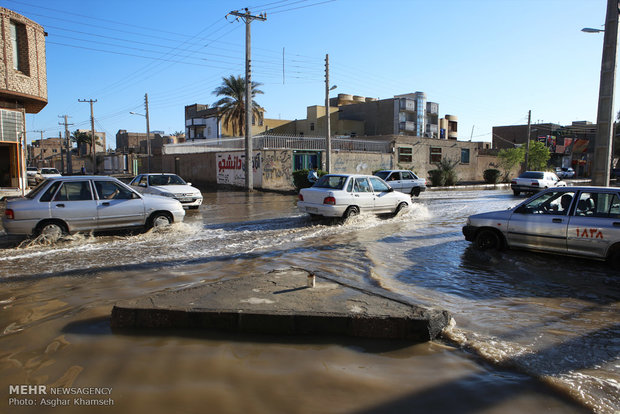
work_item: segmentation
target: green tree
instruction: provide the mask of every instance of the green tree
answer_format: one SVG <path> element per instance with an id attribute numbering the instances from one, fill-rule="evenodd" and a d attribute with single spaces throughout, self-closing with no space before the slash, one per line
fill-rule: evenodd
<path id="1" fill-rule="evenodd" d="M 70 138 L 72 142 L 74 142 L 79 146 L 84 144 L 91 145 L 92 141 L 92 135 L 89 133 L 77 130 L 72 133 Z M 95 142 L 99 144 L 100 144 L 100 139 L 96 135 Z"/>
<path id="2" fill-rule="evenodd" d="M 501 149 L 498 154 L 498 167 L 502 170 L 503 176 L 503 182 L 509 182 L 511 173 L 514 168 L 524 162 L 525 155 L 525 151 L 523 147 L 519 147 L 517 148 Z"/>
<path id="3" fill-rule="evenodd" d="M 529 170 L 539 171 L 543 171 L 547 169 L 547 163 L 550 158 L 550 154 L 549 150 L 544 143 L 536 141 L 530 141 L 529 156 Z"/>
<path id="4" fill-rule="evenodd" d="M 437 169 L 432 170 L 428 171 L 431 182 L 433 186 L 454 186 L 458 181 L 458 174 L 456 171 L 456 167 L 461 161 L 457 159 L 454 160 L 446 158 L 442 158 L 440 162 L 436 163 Z"/>
<path id="5" fill-rule="evenodd" d="M 216 88 L 213 92 L 215 96 L 224 96 L 214 104 L 223 115 L 222 119 L 225 125 L 230 125 L 232 128 L 233 135 L 243 135 L 245 131 L 245 78 L 241 76 L 236 76 L 232 75 L 227 78 L 222 78 L 222 85 Z M 254 117 L 258 120 L 264 110 L 254 99 L 256 94 L 264 94 L 261 90 L 257 89 L 262 83 L 252 82 L 252 110 Z"/>

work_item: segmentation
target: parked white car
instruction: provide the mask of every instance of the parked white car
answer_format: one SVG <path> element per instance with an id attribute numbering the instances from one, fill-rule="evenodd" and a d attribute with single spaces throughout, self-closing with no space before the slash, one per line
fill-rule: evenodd
<path id="1" fill-rule="evenodd" d="M 475 247 L 481 250 L 508 247 L 514 247 L 553 253 L 588 257 L 608 260 L 615 268 L 620 270 L 620 189 L 608 187 L 564 187 L 547 189 L 526 200 L 515 207 L 507 210 L 477 214 L 469 217 L 463 231 L 466 240 L 473 242 Z"/>
<path id="2" fill-rule="evenodd" d="M 177 175 L 168 173 L 153 173 L 149 174 L 141 174 L 135 177 L 129 184 L 140 193 L 147 194 L 160 195 L 177 199 L 182 204 L 184 208 L 198 209 L 204 199 L 199 189 L 192 186 Z"/>
<path id="3" fill-rule="evenodd" d="M 405 193 L 411 194 L 411 196 L 419 196 L 421 192 L 426 190 L 426 178 L 419 178 L 416 174 L 409 170 L 383 170 L 377 172 L 374 174 L 384 180 L 395 190 Z"/>
<path id="4" fill-rule="evenodd" d="M 38 172 L 38 168 L 36 167 L 27 167 L 26 171 L 27 177 L 28 185 L 36 185 L 36 176 Z"/>
<path id="5" fill-rule="evenodd" d="M 540 191 L 547 188 L 566 186 L 566 183 L 559 178 L 555 173 L 538 171 L 527 171 L 511 181 L 511 188 L 513 191 L 514 195 L 518 195 L 522 192 L 533 193 Z"/>
<path id="6" fill-rule="evenodd" d="M 44 167 L 39 169 L 38 170 L 35 176 L 35 180 L 37 184 L 47 179 L 54 177 L 60 177 L 61 175 L 59 171 L 56 168 Z"/>
<path id="7" fill-rule="evenodd" d="M 92 231 L 141 227 L 151 228 L 182 221 L 186 212 L 176 199 L 140 194 L 113 177 L 101 176 L 68 176 L 66 177 L 54 177 L 44 181 L 24 197 L 9 199 L 6 204 L 5 214 L 1 222 L 8 235 L 42 235 L 51 242 L 58 240 L 62 235 L 83 231 Z"/>
<path id="8" fill-rule="evenodd" d="M 555 172 L 557 176 L 561 179 L 569 179 L 574 177 L 575 173 L 575 171 L 570 167 L 556 167 Z"/>
<path id="9" fill-rule="evenodd" d="M 336 217 L 341 217 L 345 218 L 365 212 L 380 214 L 396 214 L 402 210 L 410 207 L 411 199 L 409 195 L 396 191 L 378 177 L 366 175 L 329 174 L 321 177 L 312 187 L 303 189 L 299 192 L 299 200 L 297 205 L 300 211 L 307 213 L 313 216 Z"/>

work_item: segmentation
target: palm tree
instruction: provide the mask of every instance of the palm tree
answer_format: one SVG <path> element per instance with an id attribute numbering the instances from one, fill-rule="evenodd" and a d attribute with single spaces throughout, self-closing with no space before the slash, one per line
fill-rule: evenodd
<path id="1" fill-rule="evenodd" d="M 222 78 L 222 85 L 216 88 L 212 93 L 217 96 L 225 96 L 214 104 L 222 115 L 222 119 L 226 125 L 230 125 L 232 128 L 233 135 L 242 135 L 245 131 L 245 77 L 231 75 L 227 78 Z M 252 82 L 252 111 L 255 119 L 259 119 L 264 109 L 257 103 L 254 100 L 256 94 L 264 94 L 257 87 L 263 84 L 256 82 Z"/>
<path id="2" fill-rule="evenodd" d="M 91 133 L 85 132 L 79 130 L 75 130 L 71 135 L 70 139 L 77 144 L 78 150 L 80 152 L 80 147 L 85 146 L 84 152 L 91 152 L 92 135 Z M 97 145 L 101 145 L 101 139 L 95 135 L 95 142 Z"/>

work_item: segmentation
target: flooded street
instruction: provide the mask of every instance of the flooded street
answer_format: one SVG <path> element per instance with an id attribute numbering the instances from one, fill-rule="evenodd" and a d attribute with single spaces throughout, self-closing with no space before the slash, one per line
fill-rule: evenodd
<path id="1" fill-rule="evenodd" d="M 460 230 L 469 214 L 508 208 L 522 201 L 509 191 L 430 191 L 415 199 L 412 210 L 391 219 L 361 216 L 343 224 L 315 222 L 297 212 L 296 197 L 269 193 L 207 192 L 200 211 L 189 211 L 184 222 L 163 230 L 135 234 L 75 235 L 53 246 L 25 242 L 17 247 L 0 231 L 0 383 L 0 412 L 33 413 L 61 412 L 142 413 L 272 413 L 415 412 L 518 413 L 529 412 L 570 413 L 617 413 L 620 409 L 620 278 L 605 263 L 519 251 L 477 252 L 465 240 Z M 278 337 L 185 332 L 113 333 L 108 326 L 111 309 L 118 300 L 289 267 L 305 268 L 341 280 L 349 280 L 402 294 L 415 303 L 448 310 L 456 321 L 441 340 L 423 344 L 332 338 Z M 8 406 L 10 385 L 41 384 L 57 387 L 110 387 L 114 406 Z"/>

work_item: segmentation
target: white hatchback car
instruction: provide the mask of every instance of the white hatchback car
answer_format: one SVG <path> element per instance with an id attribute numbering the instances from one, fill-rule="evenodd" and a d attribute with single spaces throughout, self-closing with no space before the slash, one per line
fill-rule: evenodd
<path id="1" fill-rule="evenodd" d="M 336 217 L 346 218 L 364 212 L 379 214 L 396 214 L 402 210 L 410 207 L 411 197 L 403 193 L 396 191 L 378 177 L 369 175 L 328 174 L 321 177 L 312 187 L 302 189 L 299 194 L 299 200 L 297 205 L 300 211 L 307 213 L 313 216 Z"/>
<path id="2" fill-rule="evenodd" d="M 168 173 L 153 173 L 149 174 L 141 174 L 135 177 L 129 184 L 139 192 L 144 194 L 161 195 L 177 199 L 182 204 L 184 208 L 198 209 L 204 199 L 199 189 L 192 186 L 177 175 Z"/>
<path id="3" fill-rule="evenodd" d="M 481 250 L 506 247 L 514 247 L 560 254 L 606 259 L 616 268 L 620 270 L 620 189 L 608 187 L 559 187 L 545 190 L 526 200 L 515 207 L 507 210 L 483 213 L 470 216 L 463 228 L 465 239 L 473 242 L 475 247 Z"/>

